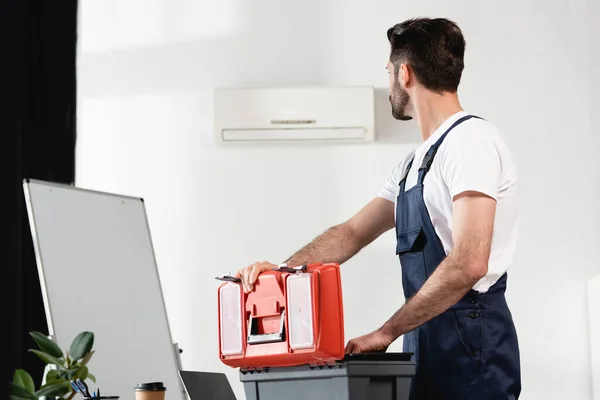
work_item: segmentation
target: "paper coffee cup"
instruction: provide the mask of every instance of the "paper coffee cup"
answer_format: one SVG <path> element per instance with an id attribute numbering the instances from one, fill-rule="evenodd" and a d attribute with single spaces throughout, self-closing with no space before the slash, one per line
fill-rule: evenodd
<path id="1" fill-rule="evenodd" d="M 166 388 L 162 382 L 151 382 L 149 383 L 140 383 L 134 388 L 135 392 L 135 396 L 136 400 L 164 400 Z"/>

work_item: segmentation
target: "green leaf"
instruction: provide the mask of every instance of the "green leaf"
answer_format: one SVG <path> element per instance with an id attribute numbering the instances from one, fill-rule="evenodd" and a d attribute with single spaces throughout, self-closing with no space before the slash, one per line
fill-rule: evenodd
<path id="1" fill-rule="evenodd" d="M 37 350 L 30 349 L 29 351 L 32 352 L 38 356 L 43 361 L 48 364 L 52 364 L 57 365 L 60 369 L 64 369 L 63 362 L 60 360 L 44 352 Z"/>
<path id="2" fill-rule="evenodd" d="M 59 378 L 64 379 L 68 379 L 68 372 L 65 370 L 59 370 L 58 373 Z"/>
<path id="3" fill-rule="evenodd" d="M 91 380 L 94 383 L 96 383 L 96 378 L 93 374 L 89 373 L 88 374 L 87 378 Z"/>
<path id="4" fill-rule="evenodd" d="M 92 349 L 94 340 L 94 333 L 85 331 L 79 334 L 73 341 L 68 352 L 73 360 L 78 360 L 83 358 Z"/>
<path id="5" fill-rule="evenodd" d="M 79 378 L 79 379 L 83 380 L 87 379 L 89 372 L 87 366 L 81 366 L 78 370 L 76 374 L 75 373 L 75 378 Z"/>
<path id="6" fill-rule="evenodd" d="M 58 358 L 62 358 L 63 354 L 60 348 L 55 342 L 51 340 L 45 335 L 39 332 L 30 332 L 30 334 L 38 346 L 40 350 L 54 357 Z"/>
<path id="7" fill-rule="evenodd" d="M 68 386 L 70 387 L 70 384 L 68 380 L 60 378 L 59 378 L 52 380 L 48 381 L 43 385 L 42 385 L 40 389 L 46 388 L 47 387 L 51 385 L 55 385 L 59 383 L 64 385 L 65 387 Z"/>
<path id="8" fill-rule="evenodd" d="M 46 375 L 46 382 L 60 379 L 61 377 L 61 375 L 59 371 L 57 370 L 49 370 L 47 374 Z M 66 375 L 65 376 L 66 378 Z"/>
<path id="9" fill-rule="evenodd" d="M 9 382 L 10 390 L 10 395 L 12 400 L 37 400 L 37 398 L 34 394 L 29 392 L 24 388 L 12 382 Z"/>
<path id="10" fill-rule="evenodd" d="M 93 351 L 88 352 L 81 361 L 81 365 L 86 365 L 88 363 L 92 356 L 95 352 L 95 351 L 91 350 Z"/>
<path id="11" fill-rule="evenodd" d="M 69 382 L 62 380 L 50 382 L 33 394 L 38 398 L 44 396 L 50 397 L 57 396 L 62 396 L 70 392 L 71 388 Z"/>
<path id="12" fill-rule="evenodd" d="M 78 368 L 73 368 L 66 371 L 67 373 L 67 379 L 69 380 L 74 379 L 79 370 Z"/>
<path id="13" fill-rule="evenodd" d="M 17 369 L 13 376 L 13 383 L 23 388 L 29 392 L 29 393 L 33 393 L 35 390 L 35 386 L 32 378 L 29 373 L 22 369 Z"/>

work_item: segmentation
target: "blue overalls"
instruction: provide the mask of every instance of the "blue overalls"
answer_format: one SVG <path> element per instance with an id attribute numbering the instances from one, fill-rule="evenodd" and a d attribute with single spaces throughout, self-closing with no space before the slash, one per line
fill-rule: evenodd
<path id="1" fill-rule="evenodd" d="M 456 304 L 446 311 L 415 330 L 406 334 L 404 338 L 404 352 L 413 352 L 417 367 L 411 390 L 411 400 L 469 400 L 473 399 L 496 400 L 518 399 L 521 389 L 519 351 L 517 337 L 511 314 L 504 296 L 507 278 L 505 273 L 485 294 L 471 290 Z M 400 259 L 404 293 L 407 300 L 416 293 L 446 256 L 443 246 L 433 227 L 423 196 L 423 182 L 438 149 L 449 132 L 459 124 L 474 116 L 465 116 L 454 123 L 428 151 L 418 171 L 417 185 L 405 191 L 406 178 L 412 165 L 412 159 L 408 164 L 399 185 L 396 210 L 397 253 Z"/>

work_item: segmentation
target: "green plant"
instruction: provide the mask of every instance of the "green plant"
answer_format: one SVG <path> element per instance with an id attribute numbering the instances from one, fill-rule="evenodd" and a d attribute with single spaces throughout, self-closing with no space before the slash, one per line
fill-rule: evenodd
<path id="1" fill-rule="evenodd" d="M 95 383 L 96 379 L 89 371 L 87 365 L 94 353 L 92 349 L 94 340 L 94 333 L 85 331 L 76 336 L 67 352 L 63 353 L 59 346 L 45 335 L 38 332 L 29 332 L 39 349 L 28 349 L 43 361 L 52 368 L 45 374 L 45 383 L 36 391 L 34 382 L 29 373 L 21 369 L 16 370 L 10 383 L 11 400 L 35 400 L 42 397 L 49 399 L 64 399 L 71 400 L 76 393 L 69 384 L 72 379 L 90 380 Z"/>

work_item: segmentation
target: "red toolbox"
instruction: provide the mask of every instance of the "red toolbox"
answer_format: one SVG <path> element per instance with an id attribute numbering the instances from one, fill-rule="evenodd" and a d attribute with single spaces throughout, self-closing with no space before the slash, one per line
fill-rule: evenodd
<path id="1" fill-rule="evenodd" d="M 281 269 L 261 273 L 252 292 L 245 295 L 239 279 L 229 276 L 216 278 L 227 282 L 221 285 L 218 290 L 219 336 L 219 352 L 221 361 L 228 366 L 239 368 L 283 367 L 309 364 L 327 364 L 344 358 L 344 328 L 342 295 L 340 269 L 338 264 L 328 263 Z"/>

